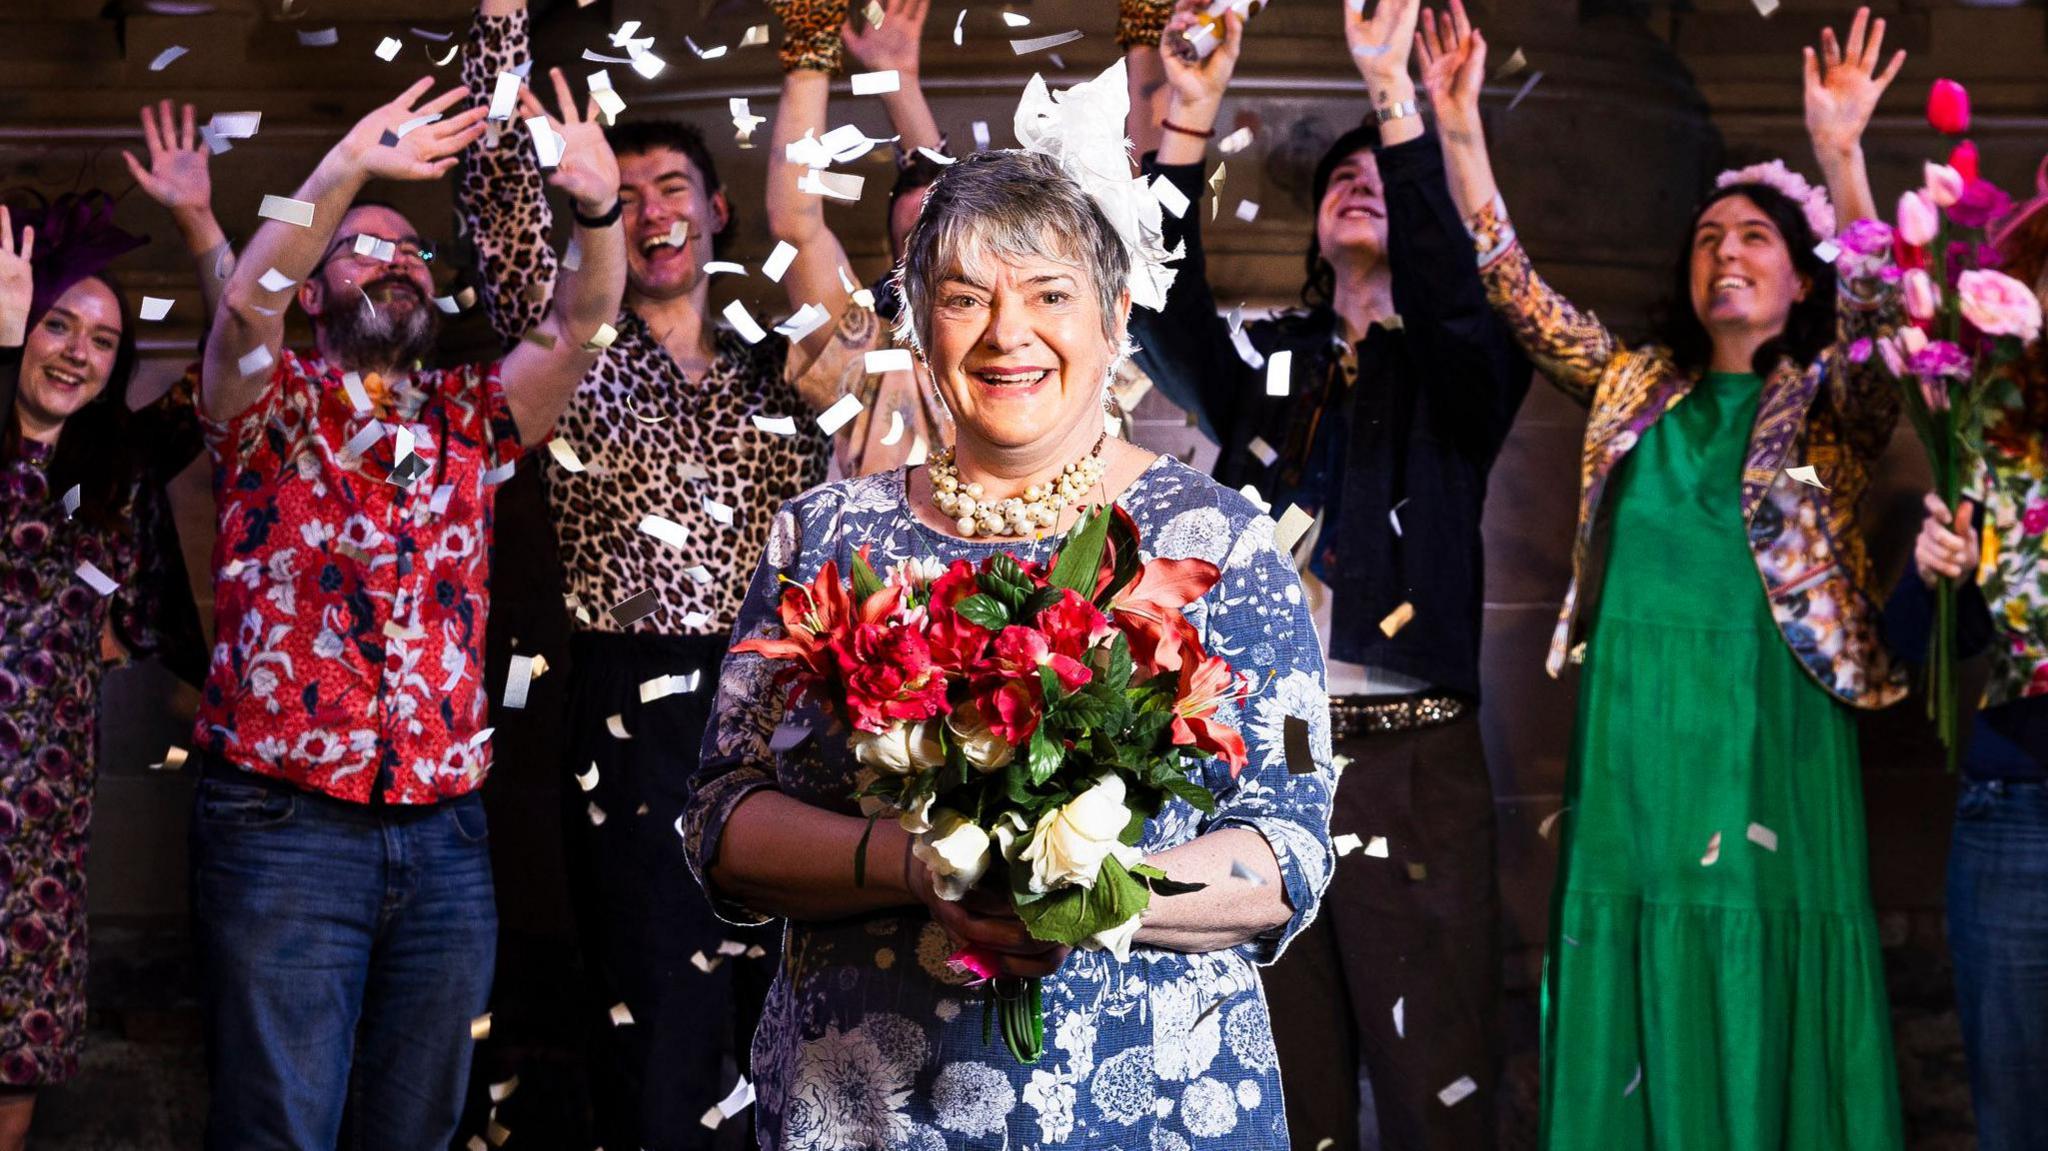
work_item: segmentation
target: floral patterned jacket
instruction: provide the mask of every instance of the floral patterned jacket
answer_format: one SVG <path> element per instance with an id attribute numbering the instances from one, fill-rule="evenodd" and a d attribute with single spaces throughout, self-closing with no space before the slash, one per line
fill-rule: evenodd
<path id="1" fill-rule="evenodd" d="M 1994 637 L 1989 650 L 1990 672 L 1983 703 L 1989 707 L 2048 693 L 2048 433 L 2048 367 L 2038 353 L 2022 363 L 2018 392 L 1991 414 L 1986 426 L 1983 459 L 1965 494 L 1979 501 L 1982 556 L 1977 578 L 1990 614 Z"/>
<path id="2" fill-rule="evenodd" d="M 1740 495 L 1760 581 L 1782 635 L 1803 667 L 1842 703 L 1873 710 L 1897 702 L 1906 692 L 1904 674 L 1880 643 L 1879 604 L 1857 511 L 1873 463 L 1888 443 L 1900 409 L 1896 390 L 1873 357 L 1861 365 L 1843 352 L 1855 340 L 1881 334 L 1897 323 L 1896 293 L 1844 281 L 1838 308 L 1838 343 L 1805 368 L 1783 359 L 1766 381 L 1746 457 Z M 1609 481 L 1645 432 L 1689 393 L 1698 376 L 1676 365 L 1663 347 L 1627 348 L 1591 313 L 1580 311 L 1537 276 L 1498 199 L 1469 219 L 1488 296 L 1540 371 L 1591 411 L 1582 446 L 1572 582 L 1564 600 L 1545 667 L 1556 678 L 1576 644 L 1583 605 L 1597 599 L 1602 501 Z M 1789 469 L 1812 466 L 1818 486 L 1792 478 Z"/>

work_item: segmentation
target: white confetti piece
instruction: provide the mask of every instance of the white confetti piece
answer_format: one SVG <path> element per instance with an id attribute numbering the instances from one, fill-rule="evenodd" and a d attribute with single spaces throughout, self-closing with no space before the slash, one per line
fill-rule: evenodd
<path id="1" fill-rule="evenodd" d="M 165 49 L 155 56 L 149 65 L 149 71 L 154 72 L 161 72 L 171 64 L 188 53 L 189 49 L 178 45 L 174 45 Z"/>
<path id="2" fill-rule="evenodd" d="M 516 472 L 517 460 L 504 463 L 485 472 L 480 479 L 487 486 L 496 486 L 510 480 Z"/>
<path id="3" fill-rule="evenodd" d="M 80 505 L 81 499 L 81 490 L 79 485 L 73 484 L 63 495 L 61 503 L 67 520 L 75 515 Z"/>
<path id="4" fill-rule="evenodd" d="M 744 275 L 748 273 L 744 265 L 732 261 L 715 260 L 706 262 L 704 269 L 707 276 L 721 274 L 735 274 Z"/>
<path id="5" fill-rule="evenodd" d="M 748 47 L 763 46 L 769 43 L 770 37 L 770 28 L 768 24 L 750 25 L 745 31 L 739 44 L 743 48 Z"/>
<path id="6" fill-rule="evenodd" d="M 1303 535 L 1314 522 L 1314 517 L 1296 505 L 1290 505 L 1278 519 L 1274 532 L 1274 545 L 1281 553 L 1291 553 Z"/>
<path id="7" fill-rule="evenodd" d="M 1531 73 L 1529 77 L 1520 88 L 1507 106 L 1507 111 L 1512 112 L 1529 94 L 1545 75 L 1543 71 L 1539 70 Z"/>
<path id="8" fill-rule="evenodd" d="M 502 703 L 507 709 L 523 709 L 526 704 L 531 682 L 535 671 L 535 657 L 524 655 L 512 655 L 509 661 L 506 685 Z"/>
<path id="9" fill-rule="evenodd" d="M 638 526 L 639 530 L 672 547 L 680 549 L 685 547 L 690 534 L 686 526 L 662 516 L 650 514 L 643 517 Z"/>
<path id="10" fill-rule="evenodd" d="M 849 394 L 843 396 L 815 418 L 822 432 L 827 435 L 834 435 L 860 412 L 864 405 L 858 396 Z"/>
<path id="11" fill-rule="evenodd" d="M 1539 837 L 1549 839 L 1554 826 L 1568 808 L 1561 808 L 1544 817 L 1539 826 Z"/>
<path id="12" fill-rule="evenodd" d="M 89 561 L 81 561 L 76 570 L 76 575 L 90 586 L 101 596 L 111 595 L 120 585 L 105 574 L 102 570 Z"/>
<path id="13" fill-rule="evenodd" d="M 381 423 L 372 420 L 347 441 L 342 449 L 344 456 L 358 458 L 364 456 L 383 436 L 385 429 Z"/>
<path id="14" fill-rule="evenodd" d="M 1253 133 L 1250 127 L 1240 127 L 1223 137 L 1218 143 L 1218 151 L 1224 155 L 1233 155 L 1247 148 L 1253 141 Z"/>
<path id="15" fill-rule="evenodd" d="M 586 815 L 592 826 L 602 826 L 608 817 L 604 810 L 593 801 L 587 805 Z M 624 1007 L 622 1003 L 614 1012 Z M 618 1023 L 615 1014 L 614 1025 Z"/>
<path id="16" fill-rule="evenodd" d="M 894 446 L 900 441 L 905 429 L 903 415 L 900 410 L 890 411 L 890 421 L 888 430 L 880 442 L 884 446 Z"/>
<path id="17" fill-rule="evenodd" d="M 1711 866 L 1718 861 L 1720 855 L 1722 835 L 1717 830 L 1711 837 L 1705 852 L 1700 860 L 1701 866 Z"/>
<path id="18" fill-rule="evenodd" d="M 485 1141 L 482 1136 L 472 1135 L 465 1146 L 465 1151 L 490 1151 L 489 1145 Z"/>
<path id="19" fill-rule="evenodd" d="M 623 717 L 619 714 L 615 714 L 608 717 L 606 723 L 609 734 L 614 738 L 620 740 L 628 740 L 632 738 L 623 723 Z"/>
<path id="20" fill-rule="evenodd" d="M 149 296 L 145 295 L 142 299 L 138 314 L 141 321 L 154 322 L 163 320 L 169 313 L 174 301 L 172 299 Z"/>
<path id="21" fill-rule="evenodd" d="M 1842 250 L 1839 245 L 1830 239 L 1823 239 L 1813 247 L 1814 256 L 1824 263 L 1833 264 L 1840 255 Z"/>
<path id="22" fill-rule="evenodd" d="M 359 234 L 355 239 L 353 250 L 355 254 L 386 262 L 393 260 L 396 255 L 396 246 L 393 241 L 383 240 L 368 234 Z"/>
<path id="23" fill-rule="evenodd" d="M 628 1006 L 622 1001 L 612 1006 L 609 1013 L 610 1019 L 614 1026 L 630 1025 L 634 1022 L 634 1018 Z"/>
<path id="24" fill-rule="evenodd" d="M 486 1012 L 472 1019 L 470 1026 L 471 1038 L 476 1041 L 482 1041 L 488 1039 L 491 1033 L 492 1021 L 492 1013 Z"/>
<path id="25" fill-rule="evenodd" d="M 1388 517 L 1392 532 L 1398 538 L 1403 536 L 1403 529 L 1399 514 L 1401 509 L 1408 502 L 1409 498 L 1405 497 L 1389 510 Z"/>
<path id="26" fill-rule="evenodd" d="M 1188 197 L 1164 175 L 1155 179 L 1149 188 L 1151 193 L 1165 211 L 1177 218 L 1183 216 L 1190 204 Z"/>
<path id="27" fill-rule="evenodd" d="M 977 151 L 986 151 L 990 146 L 990 131 L 988 122 L 978 120 L 971 123 L 971 130 Z"/>
<path id="28" fill-rule="evenodd" d="M 582 344 L 582 349 L 587 352 L 601 352 L 611 347 L 618 337 L 618 330 L 608 323 L 601 322 L 598 328 L 589 339 Z"/>
<path id="29" fill-rule="evenodd" d="M 1438 1097 L 1445 1107 L 1453 1106 L 1477 1091 L 1477 1084 L 1468 1076 L 1464 1076 L 1453 1082 L 1438 1092 Z"/>
<path id="30" fill-rule="evenodd" d="M 331 47 L 339 42 L 338 27 L 330 27 L 322 29 L 300 30 L 295 34 L 301 46 L 308 47 Z"/>
<path id="31" fill-rule="evenodd" d="M 519 92 L 522 81 L 520 75 L 505 70 L 496 76 L 486 118 L 493 121 L 509 121 L 517 105 Z"/>
<path id="32" fill-rule="evenodd" d="M 636 73 L 649 80 L 656 78 L 665 69 L 665 61 L 651 52 L 643 52 L 631 58 L 630 63 Z"/>
<path id="33" fill-rule="evenodd" d="M 1775 832 L 1759 823 L 1753 822 L 1748 825 L 1746 835 L 1748 840 L 1767 850 L 1775 853 L 1778 849 L 1778 838 Z"/>
<path id="34" fill-rule="evenodd" d="M 489 1084 L 489 1095 L 491 1102 L 495 1104 L 503 1102 L 516 1092 L 519 1085 L 518 1077 L 516 1074 L 506 1081 Z"/>
<path id="35" fill-rule="evenodd" d="M 430 499 L 429 506 L 430 512 L 435 515 L 445 514 L 448 505 L 455 491 L 455 485 L 451 483 L 446 483 L 437 487 Z"/>
<path id="36" fill-rule="evenodd" d="M 262 199 L 258 211 L 258 216 L 302 227 L 311 227 L 314 221 L 315 207 L 313 203 L 289 197 L 265 194 Z"/>
<path id="37" fill-rule="evenodd" d="M 918 154 L 936 165 L 943 167 L 957 163 L 957 159 L 927 147 L 919 146 L 916 150 Z"/>
<path id="38" fill-rule="evenodd" d="M 956 16 L 956 22 L 952 32 L 953 44 L 957 47 L 963 45 L 963 34 L 964 20 L 967 13 L 966 9 L 961 9 Z"/>
<path id="39" fill-rule="evenodd" d="M 1247 332 L 1241 327 L 1231 332 L 1232 344 L 1241 360 L 1254 370 L 1264 367 L 1266 357 L 1253 346 Z"/>
<path id="40" fill-rule="evenodd" d="M 642 705 L 675 695 L 693 693 L 701 683 L 701 672 L 694 671 L 683 675 L 666 674 L 639 683 L 639 697 Z"/>
<path id="41" fill-rule="evenodd" d="M 729 48 L 725 45 L 719 45 L 709 48 L 699 47 L 692 38 L 686 35 L 685 40 L 686 47 L 700 60 L 713 60 L 721 58 L 727 54 Z"/>
<path id="42" fill-rule="evenodd" d="M 702 973 L 711 974 L 723 961 L 722 957 L 708 957 L 699 949 L 693 953 L 690 961 L 692 965 Z M 718 1116 L 717 1108 L 713 1107 L 707 1114 L 713 1116 Z"/>
<path id="43" fill-rule="evenodd" d="M 548 441 L 548 450 L 559 466 L 573 474 L 580 474 L 586 470 L 585 465 L 571 445 L 564 440 L 557 438 Z"/>
<path id="44" fill-rule="evenodd" d="M 701 585 L 708 585 L 714 581 L 712 573 L 702 565 L 693 565 L 684 569 L 684 576 Z"/>
<path id="45" fill-rule="evenodd" d="M 377 57 L 387 62 L 394 60 L 403 47 L 403 42 L 397 38 L 388 36 L 383 38 L 374 52 Z"/>
<path id="46" fill-rule="evenodd" d="M 1262 514 L 1270 514 L 1271 508 L 1270 502 L 1265 500 L 1262 495 L 1254 484 L 1247 483 L 1238 490 L 1257 507 Z"/>
<path id="47" fill-rule="evenodd" d="M 593 790 L 599 781 L 599 771 L 598 766 L 594 760 L 585 772 L 572 776 L 580 790 L 587 793 Z"/>
<path id="48" fill-rule="evenodd" d="M 1633 1076 L 1624 1089 L 1623 1094 L 1624 1099 L 1630 1096 L 1640 1087 L 1643 1076 L 1642 1064 L 1638 1063 Z"/>
<path id="49" fill-rule="evenodd" d="M 734 522 L 734 508 L 710 497 L 703 497 L 702 506 L 705 514 L 715 522 L 725 526 L 731 526 Z"/>
<path id="50" fill-rule="evenodd" d="M 742 338 L 747 344 L 756 344 L 766 337 L 766 333 L 748 311 L 741 301 L 735 300 L 728 303 L 722 314 L 728 323 Z"/>
<path id="51" fill-rule="evenodd" d="M 524 120 L 535 149 L 541 168 L 553 168 L 560 165 L 566 145 L 566 139 L 554 130 L 545 116 L 532 116 Z"/>
<path id="52" fill-rule="evenodd" d="M 258 346 L 238 359 L 237 365 L 241 376 L 247 378 L 270 368 L 275 360 L 267 346 Z"/>
<path id="53" fill-rule="evenodd" d="M 778 241 L 775 247 L 763 262 L 761 269 L 763 275 L 774 282 L 780 282 L 798 253 L 798 249 L 785 241 Z"/>
<path id="54" fill-rule="evenodd" d="M 1830 490 L 1820 481 L 1815 467 L 1811 465 L 1802 465 L 1786 469 L 1785 473 L 1787 477 L 1797 482 L 1817 488 L 1823 491 Z"/>
<path id="55" fill-rule="evenodd" d="M 895 69 L 866 73 L 857 73 L 850 76 L 851 94 L 855 96 L 865 96 L 885 94 L 900 91 L 900 81 L 899 74 Z"/>
<path id="56" fill-rule="evenodd" d="M 1291 364 L 1292 350 L 1277 350 L 1266 362 L 1265 394 L 1269 397 L 1285 397 L 1291 392 Z"/>
<path id="57" fill-rule="evenodd" d="M 298 282 L 273 267 L 266 270 L 259 278 L 259 286 L 268 293 L 281 293 L 293 287 Z"/>
<path id="58" fill-rule="evenodd" d="M 868 351 L 863 355 L 863 366 L 866 374 L 874 375 L 897 371 L 911 371 L 915 363 L 911 351 L 903 348 L 889 348 Z"/>
<path id="59" fill-rule="evenodd" d="M 755 1102 L 755 1088 L 743 1075 L 734 1087 L 707 1115 L 714 1114 L 728 1120 Z"/>
<path id="60" fill-rule="evenodd" d="M 1270 467 L 1278 457 L 1278 452 L 1273 448 L 1261 437 L 1255 436 L 1247 445 L 1247 450 L 1265 466 Z"/>
<path id="61" fill-rule="evenodd" d="M 1753 0 L 1754 5 L 1761 17 L 1768 18 L 1780 7 L 1779 0 Z"/>
<path id="62" fill-rule="evenodd" d="M 1080 40 L 1084 37 L 1084 33 L 1078 30 L 1071 30 L 1066 32 L 1040 37 L 1010 41 L 1010 45 L 1015 55 L 1024 55 L 1060 46 Z"/>
<path id="63" fill-rule="evenodd" d="M 205 125 L 209 134 L 223 141 L 253 138 L 260 129 L 262 112 L 227 112 L 214 114 Z"/>
<path id="64" fill-rule="evenodd" d="M 1363 853 L 1370 857 L 1385 859 L 1389 857 L 1389 847 L 1387 839 L 1383 836 L 1374 836 L 1367 842 Z"/>
<path id="65" fill-rule="evenodd" d="M 1398 998 L 1392 1008 L 1392 1016 L 1395 1029 L 1398 1037 L 1405 1038 L 1405 997 Z"/>
<path id="66" fill-rule="evenodd" d="M 865 178 L 857 175 L 808 169 L 799 176 L 798 191 L 816 195 L 853 202 L 860 199 Z"/>
<path id="67" fill-rule="evenodd" d="M 758 429 L 771 434 L 785 436 L 795 435 L 797 430 L 793 417 L 783 416 L 769 417 L 755 414 L 750 417 L 752 422 Z"/>
<path id="68" fill-rule="evenodd" d="M 1341 858 L 1361 849 L 1363 845 L 1363 841 L 1360 836 L 1350 833 L 1345 833 L 1333 837 L 1331 842 L 1336 854 Z"/>
<path id="69" fill-rule="evenodd" d="M 1243 222 L 1255 222 L 1259 212 L 1259 204 L 1249 200 L 1240 200 L 1235 209 L 1236 218 Z"/>

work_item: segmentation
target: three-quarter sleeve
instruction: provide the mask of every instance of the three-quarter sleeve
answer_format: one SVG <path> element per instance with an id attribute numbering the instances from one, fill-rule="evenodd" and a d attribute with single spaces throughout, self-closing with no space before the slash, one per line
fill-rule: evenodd
<path id="1" fill-rule="evenodd" d="M 761 654 L 729 650 L 720 668 L 717 693 L 678 827 L 690 867 L 720 918 L 739 925 L 765 924 L 773 918 L 723 895 L 711 879 L 727 821 L 740 804 L 754 792 L 777 788 L 772 737 L 787 712 L 787 694 L 777 679 L 777 669 Z M 777 513 L 764 557 L 757 568 L 739 612 L 732 634 L 735 643 L 752 638 L 779 638 L 784 633 L 777 610 L 783 575 L 794 575 L 801 534 L 794 511 L 787 507 Z"/>
<path id="2" fill-rule="evenodd" d="M 1581 311 L 1539 276 L 1518 238 L 1499 197 L 1467 218 L 1466 225 L 1479 254 L 1481 279 L 1490 303 L 1540 372 L 1581 403 L 1590 403 L 1606 368 L 1624 348 L 1592 312 Z"/>
<path id="3" fill-rule="evenodd" d="M 456 187 L 456 214 L 475 248 L 481 300 L 490 323 L 506 346 L 520 339 L 546 316 L 556 275 L 557 258 L 548 241 L 553 222 L 543 177 L 524 122 L 516 115 L 504 122 L 492 122 L 493 132 L 464 151 Z M 462 55 L 462 79 L 475 101 L 488 105 L 500 73 L 525 74 L 531 67 L 528 13 L 524 10 L 501 16 L 476 15 Z"/>
<path id="4" fill-rule="evenodd" d="M 1264 836 L 1277 860 L 1291 914 L 1287 923 L 1242 945 L 1255 962 L 1269 965 L 1313 918 L 1336 862 L 1329 835 L 1330 811 L 1336 783 L 1324 665 L 1313 622 L 1294 567 L 1273 543 L 1274 521 L 1262 515 L 1254 517 L 1234 542 L 1217 585 L 1210 593 L 1204 646 L 1250 678 L 1250 696 L 1240 704 L 1237 725 L 1246 742 L 1248 761 L 1234 782 L 1220 765 L 1209 776 L 1218 807 L 1201 822 L 1200 833 L 1228 827 L 1248 828 Z"/>

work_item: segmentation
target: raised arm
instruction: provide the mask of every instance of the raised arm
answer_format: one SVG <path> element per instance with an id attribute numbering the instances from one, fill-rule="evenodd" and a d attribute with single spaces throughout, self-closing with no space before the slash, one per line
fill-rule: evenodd
<path id="1" fill-rule="evenodd" d="M 1859 8 L 1852 22 L 1845 50 L 1830 27 L 1822 30 L 1820 52 L 1809 46 L 1803 50 L 1806 127 L 1841 225 L 1880 215 L 1870 185 L 1861 144 L 1862 136 L 1883 93 L 1902 68 L 1907 53 L 1899 49 L 1880 73 L 1886 22 L 1881 18 L 1872 23 L 1868 8 Z"/>
<path id="2" fill-rule="evenodd" d="M 553 293 L 551 308 L 535 332 L 522 339 L 505 360 L 502 378 L 507 401 L 525 447 L 542 442 L 609 339 L 599 337 L 619 315 L 626 283 L 625 244 L 619 210 L 619 167 L 600 126 L 595 100 L 580 115 L 563 71 L 554 68 L 550 73 L 560 115 L 549 115 L 530 89 L 521 89 L 521 113 L 524 118 L 546 117 L 550 128 L 562 138 L 562 157 L 546 181 L 570 197 L 577 219 L 574 240 L 582 256 L 576 268 L 562 270 Z M 609 221 L 598 227 L 585 223 L 585 218 Z"/>
<path id="3" fill-rule="evenodd" d="M 182 105 L 182 125 L 174 119 L 172 102 L 166 99 L 158 106 L 143 105 L 140 116 L 148 157 L 147 166 L 126 150 L 121 153 L 135 179 L 146 195 L 170 212 L 194 264 L 206 316 L 213 315 L 233 261 L 233 252 L 212 208 L 209 150 L 196 131 L 194 106 Z"/>
<path id="4" fill-rule="evenodd" d="M 1161 123 L 1171 94 L 1160 50 L 1160 38 L 1176 6 L 1172 0 L 1119 0 L 1116 42 L 1124 50 L 1129 102 L 1125 133 L 1135 155 L 1141 157 L 1157 151 L 1162 141 Z"/>
<path id="5" fill-rule="evenodd" d="M 1492 173 L 1478 102 L 1485 75 L 1486 46 L 1481 32 L 1472 26 L 1460 0 L 1451 0 L 1450 13 L 1425 12 L 1416 45 L 1423 83 L 1435 111 L 1447 169 L 1449 193 L 1477 250 L 1481 277 L 1489 302 L 1540 372 L 1575 399 L 1590 403 L 1604 369 L 1623 348 L 1593 313 L 1580 311 L 1538 276 L 1516 236 Z"/>
<path id="6" fill-rule="evenodd" d="M 287 291 L 271 291 L 260 283 L 272 269 L 295 285 L 311 274 L 327 249 L 346 210 L 369 179 L 424 180 L 439 178 L 454 168 L 459 152 L 482 135 L 483 107 L 444 116 L 468 94 L 458 87 L 420 105 L 434 81 L 424 76 L 392 101 L 367 113 L 326 155 L 293 197 L 314 205 L 310 227 L 268 218 L 257 230 L 225 287 L 205 349 L 200 402 L 204 414 L 223 423 L 244 411 L 263 393 L 284 336 Z M 434 116 L 441 118 L 396 134 L 416 119 Z"/>
<path id="7" fill-rule="evenodd" d="M 525 124 L 516 116 L 496 125 L 495 144 L 488 139 L 465 152 L 456 185 L 456 210 L 475 249 L 480 277 L 479 292 L 486 316 L 502 342 L 509 347 L 540 323 L 548 311 L 557 276 L 558 256 L 550 243 L 553 222 L 542 173 Z M 487 107 L 501 73 L 525 74 L 532 62 L 526 0 L 482 0 L 462 55 L 462 80 L 475 104 Z"/>

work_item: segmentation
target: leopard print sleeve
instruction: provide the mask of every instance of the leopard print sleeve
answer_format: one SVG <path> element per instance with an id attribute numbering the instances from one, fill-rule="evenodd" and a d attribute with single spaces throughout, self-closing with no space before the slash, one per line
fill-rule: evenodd
<path id="1" fill-rule="evenodd" d="M 1608 364 L 1625 350 L 1593 313 L 1581 311 L 1538 276 L 1498 197 L 1473 214 L 1466 222 L 1481 261 L 1481 276 L 1489 301 L 1541 373 L 1581 403 L 1591 403 L 1599 381 Z"/>
<path id="2" fill-rule="evenodd" d="M 538 324 L 548 310 L 558 260 L 549 242 L 552 220 L 542 175 L 523 124 L 516 115 L 507 122 L 490 122 L 488 134 L 464 153 L 456 188 L 457 213 L 476 250 L 481 300 L 494 330 L 508 347 Z M 531 65 L 528 13 L 524 10 L 504 16 L 476 16 L 462 56 L 463 82 L 478 102 L 488 104 L 500 72 L 524 72 Z"/>

